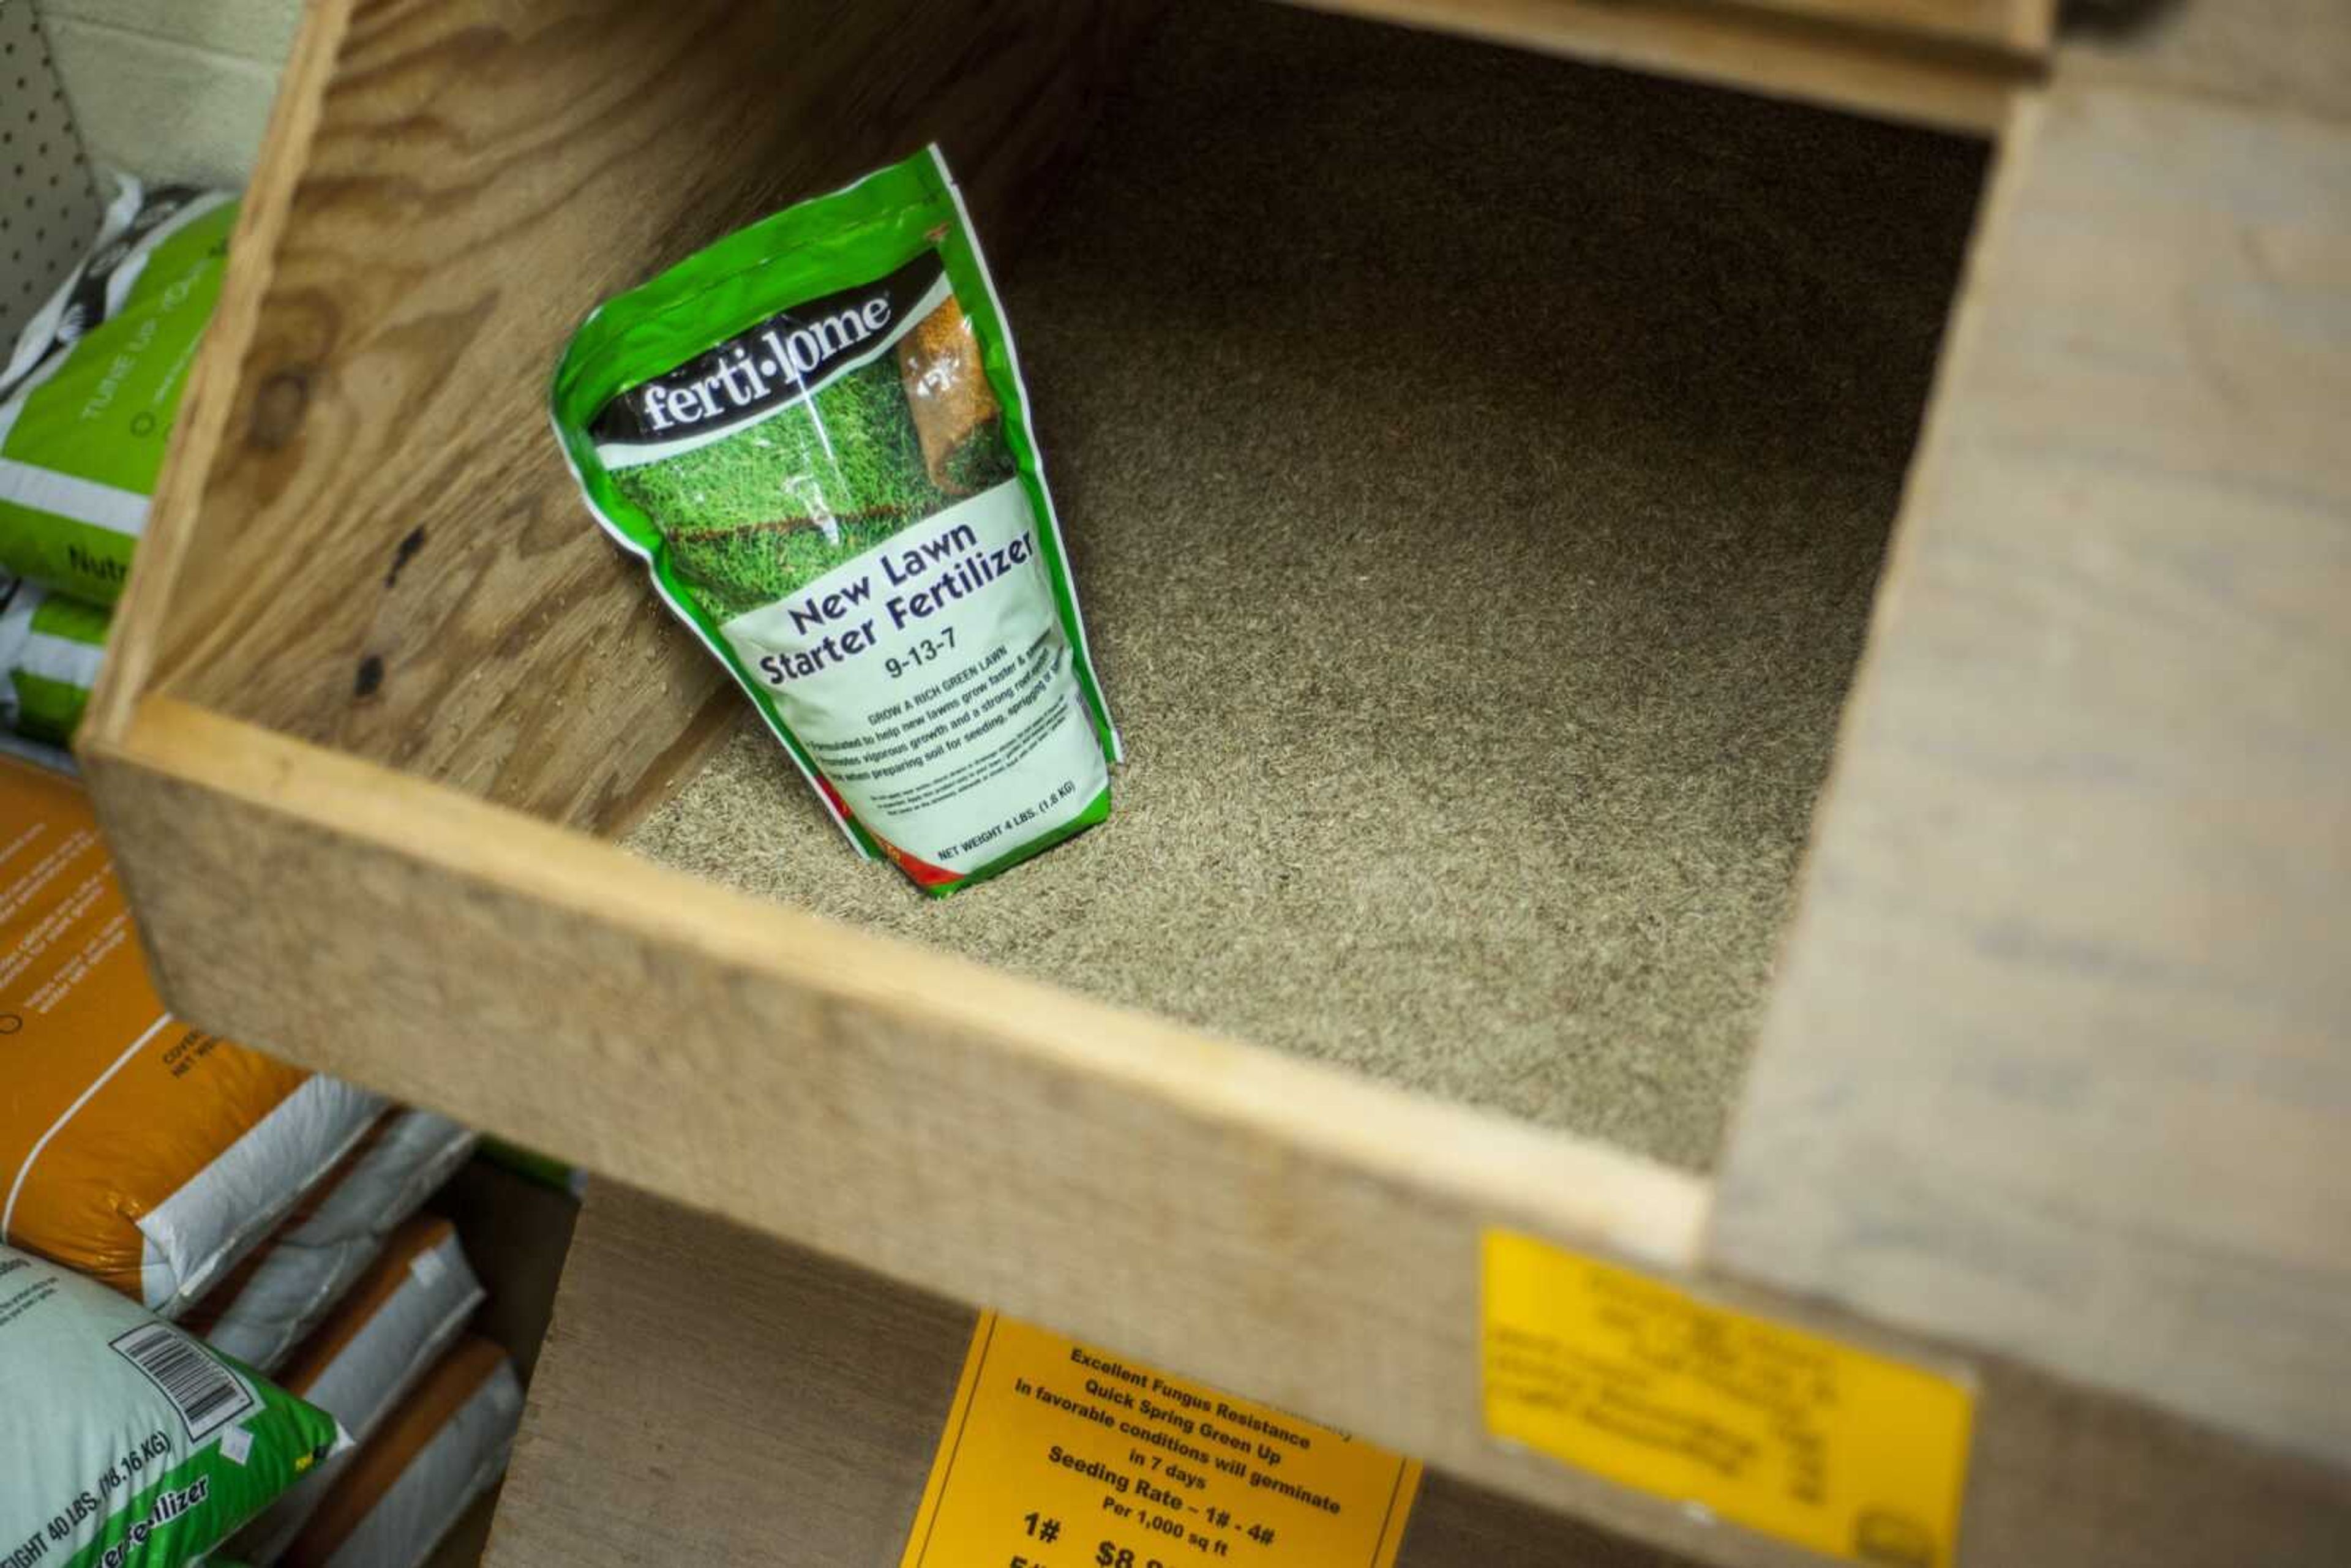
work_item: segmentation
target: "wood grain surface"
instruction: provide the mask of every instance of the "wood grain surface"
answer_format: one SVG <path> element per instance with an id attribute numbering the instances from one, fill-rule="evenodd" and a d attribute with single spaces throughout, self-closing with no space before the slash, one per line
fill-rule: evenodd
<path id="1" fill-rule="evenodd" d="M 1674 76 L 1937 128 L 1990 136 L 2000 128 L 2013 92 L 2036 78 L 2048 32 L 2049 0 L 1777 0 L 1753 5 L 1707 0 L 1294 0 L 1311 7 L 1470 36 L 1598 63 Z"/>
<path id="2" fill-rule="evenodd" d="M 929 902 L 852 856 L 757 716 L 628 841 L 675 869 L 1130 1007 L 1706 1170 L 1740 1089 L 1981 191 L 1983 151 L 1952 137 L 1253 0 L 1190 0 L 1154 39 L 1005 287 L 1097 660 L 1127 743 L 1113 820 L 975 896 Z"/>
<path id="3" fill-rule="evenodd" d="M 487 1561 L 492 1568 L 606 1568 L 684 1562 L 888 1568 L 899 1562 L 974 1328 L 974 1312 L 610 1183 L 591 1188 L 563 1288 L 545 1369 L 534 1389 Z M 1411 1518 L 1398 1568 L 1673 1568 L 1677 1559 L 1431 1472 Z"/>
<path id="4" fill-rule="evenodd" d="M 1060 0 L 1012 7 L 950 0 L 864 0 L 857 5 L 583 1 L 521 7 L 473 0 L 398 5 L 336 0 L 310 18 L 256 187 L 260 212 L 237 237 L 239 275 L 160 507 L 140 575 L 166 580 L 137 610 L 162 619 L 152 677 L 188 699 L 555 819 L 601 828 L 623 821 L 716 733 L 718 667 L 652 605 L 641 575 L 594 528 L 546 430 L 545 383 L 566 335 L 596 302 L 790 199 L 820 192 L 935 138 L 969 186 L 983 233 L 1007 251 L 1061 153 L 1077 141 L 1122 37 L 1154 7 Z"/>
<path id="5" fill-rule="evenodd" d="M 1744 5 L 1756 9 L 1816 16 L 1853 26 L 1960 40 L 1987 47 L 2029 52 L 2045 48 L 2052 36 L 2058 0 L 1717 0 L 1717 3 Z"/>
<path id="6" fill-rule="evenodd" d="M 2070 16 L 2054 60 L 2061 78 L 2085 86 L 2104 83 L 2235 99 L 2266 112 L 2286 111 L 2338 119 L 2351 118 L 2351 8 L 2337 0 L 2178 0 L 2174 3 L 2077 6 Z"/>
<path id="7" fill-rule="evenodd" d="M 2351 137 L 2286 78 L 2273 114 L 2222 101 L 2261 76 L 2151 75 L 2210 100 L 2063 81 L 2014 121 L 1918 468 L 1754 1083 L 1701 1249 L 1707 1189 L 1624 1155 L 1386 1091 L 698 885 L 546 824 L 622 821 L 694 754 L 716 715 L 702 656 L 666 633 L 572 504 L 537 413 L 538 378 L 585 305 L 767 204 L 883 157 L 806 127 L 998 126 L 1008 192 L 1061 143 L 1102 63 L 1092 48 L 990 51 L 1014 27 L 1086 27 L 1084 7 L 987 8 L 987 35 L 934 30 L 905 77 L 819 71 L 789 116 L 758 90 L 784 61 L 863 61 L 927 6 L 631 8 L 423 2 L 313 7 L 238 243 L 264 258 L 236 270 L 197 373 L 86 757 L 166 991 L 193 1020 L 632 1179 L 678 1201 L 967 1303 L 986 1302 L 1345 1426 L 1500 1490 L 1715 1562 L 1786 1562 L 1782 1553 L 1484 1439 L 1477 1416 L 1474 1248 L 1496 1222 L 1862 1322 L 1975 1358 L 1982 1390 L 1965 1562 L 2338 1563 L 2350 1535 L 2351 1186 L 2338 1177 L 2351 1072 L 2351 972 L 2337 915 L 2351 862 L 2351 455 L 2339 432 L 2351 391 Z M 1862 89 L 1727 32 L 1597 34 L 1552 25 L 1586 0 L 1490 0 L 1516 40 L 1957 123 L 1987 123 L 2011 89 L 1963 50 L 1926 97 L 1907 47 Z M 649 1284 L 716 1301 L 773 1276 L 758 1241 L 733 1277 L 688 1255 L 730 1241 L 653 1205 L 633 1224 L 672 1251 Z M 1436 0 L 1349 0 L 1346 9 L 1483 31 Z M 899 1386 L 872 1416 L 878 1453 L 926 1406 Z M 611 1523 L 607 1561 L 675 1561 L 661 1542 Z M 899 1291 L 896 1324 L 918 1346 L 946 1310 Z M 743 1347 L 766 1321 L 737 1311 L 688 1343 Z M 1001 53 L 1072 68 L 1016 82 Z M 882 1481 L 841 1531 L 879 1529 Z M 1499 1561 L 1533 1525 L 1484 1532 Z"/>
<path id="8" fill-rule="evenodd" d="M 2351 862 L 2351 130 L 2213 103 L 2106 90 L 2062 90 L 2028 109 L 2008 140 L 1816 834 L 1797 921 L 1719 1189 L 1710 1257 L 1730 1270 L 1891 1322 L 1949 1335 L 2339 1463 L 2351 1460 L 2351 1187 L 2342 1160 L 2351 1088 L 2351 946 L 2342 918 Z"/>
<path id="9" fill-rule="evenodd" d="M 972 1331 L 972 1311 L 610 1182 L 590 1188 L 492 1544 L 490 1568 L 643 1568 L 682 1561 L 889 1568 L 898 1561 Z M 2351 1486 L 2305 1467 L 2247 1455 L 2208 1433 L 1998 1365 L 1987 1369 L 1961 1541 L 1964 1568 L 2200 1568 L 2216 1563 L 2328 1568 L 2351 1528 Z M 1399 1568 L 1673 1568 L 1791 1561 L 1750 1538 L 1719 1529 L 1695 1532 L 1681 1556 L 1429 1470 L 1405 1542 Z M 1110 1336 L 1098 1346 L 1123 1356 L 1128 1347 Z"/>
<path id="10" fill-rule="evenodd" d="M 737 1260 L 791 1240 L 964 1303 L 985 1303 L 1338 1425 L 1531 1504 L 1726 1568 L 1782 1568 L 1802 1556 L 1484 1437 L 1477 1375 L 1477 1252 L 1483 1228 L 1499 1224 L 1679 1275 L 1696 1253 L 1707 1193 L 1693 1181 L 1636 1160 L 1099 1007 L 703 886 L 524 817 L 157 697 L 99 770 L 168 991 L 194 1021 L 230 1009 L 276 1051 L 611 1171 L 737 1222 Z M 1992 1359 L 1973 1364 L 1980 1396 L 1962 1549 L 1965 1568 L 2041 1561 L 2173 1568 L 2220 1562 L 2334 1568 L 2351 1532 L 2351 1479 Z M 734 1314 L 721 1265 L 691 1260 L 697 1221 L 668 1207 L 650 1228 L 684 1249 L 659 1271 L 713 1312 L 689 1345 L 778 1342 Z M 1737 1292 L 1742 1305 L 1936 1365 L 1959 1357 L 1767 1291 Z M 1497 1554 L 1544 1531 L 1505 1511 L 1460 1525 Z M 674 1562 L 615 1525 L 617 1561 Z M 703 1374 L 687 1406 L 727 1414 Z"/>
<path id="11" fill-rule="evenodd" d="M 1964 42 L 1987 48 L 2031 51 L 2044 47 L 2052 34 L 2055 0 L 1685 0 L 1664 5 L 1645 0 L 1646 10 L 1686 10 L 1700 25 L 1711 20 L 1733 29 L 1757 17 L 1814 17 L 1854 28 Z M 1471 32 L 1500 27 L 1521 29 L 1540 39 L 1548 12 L 1568 26 L 1574 22 L 1574 6 L 1553 0 L 1418 0 L 1428 25 Z M 1307 0 L 1331 9 L 1376 12 L 1378 0 Z"/>
<path id="12" fill-rule="evenodd" d="M 1198 1033 L 701 883 L 522 814 L 159 695 L 147 697 L 128 730 L 84 752 L 164 992 L 192 1022 L 234 1018 L 245 1041 L 946 1296 L 1003 1310 L 1307 1413 L 1540 1503 L 1672 1545 L 1718 1536 L 1678 1510 L 1484 1440 L 1479 1414 L 1477 1266 L 1483 1229 L 1495 1224 L 1672 1272 L 1694 1257 L 1706 1193 L 1695 1179 L 1619 1151 L 1377 1086 L 1351 1074 Z"/>

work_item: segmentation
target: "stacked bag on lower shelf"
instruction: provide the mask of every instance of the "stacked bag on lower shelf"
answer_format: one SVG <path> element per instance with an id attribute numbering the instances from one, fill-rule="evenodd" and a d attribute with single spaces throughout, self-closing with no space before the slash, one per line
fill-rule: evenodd
<path id="1" fill-rule="evenodd" d="M 95 685 L 110 622 L 110 611 L 51 593 L 32 583 L 0 576 L 0 727 L 31 743 L 63 750 L 68 746 Z"/>
<path id="2" fill-rule="evenodd" d="M 0 1568 L 178 1568 L 212 1555 L 312 1568 L 414 1568 L 501 1472 L 519 1415 L 520 1391 L 502 1350 L 463 1333 L 484 1293 L 448 1223 L 420 1214 L 431 1193 L 472 1154 L 474 1136 L 450 1121 L 287 1066 L 181 1024 L 163 1009 L 147 978 L 115 875 L 86 800 L 71 779 L 0 758 Z"/>
<path id="3" fill-rule="evenodd" d="M 0 729 L 24 743 L 63 750 L 79 722 L 104 645 L 112 609 L 124 588 L 197 344 L 218 298 L 238 204 L 227 193 L 185 185 L 149 185 L 121 178 L 89 255 L 31 318 L 0 367 Z"/>
<path id="4" fill-rule="evenodd" d="M 200 1560 L 238 1521 L 299 1483 L 347 1441 L 331 1416 L 264 1381 L 251 1370 L 205 1354 L 193 1341 L 120 1295 L 50 1260 L 0 1246 L 0 1382 L 7 1388 L 7 1463 L 0 1468 L 0 1537 L 10 1568 L 120 1568 L 128 1563 L 179 1563 Z"/>

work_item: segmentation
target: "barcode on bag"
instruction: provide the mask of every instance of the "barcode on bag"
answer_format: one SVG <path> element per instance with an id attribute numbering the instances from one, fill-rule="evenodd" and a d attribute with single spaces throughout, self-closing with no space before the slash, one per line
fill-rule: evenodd
<path id="1" fill-rule="evenodd" d="M 177 1329 L 161 1322 L 141 1326 L 111 1342 L 111 1347 L 140 1370 L 175 1407 L 193 1442 L 251 1408 L 255 1400 L 243 1383 L 208 1351 Z"/>

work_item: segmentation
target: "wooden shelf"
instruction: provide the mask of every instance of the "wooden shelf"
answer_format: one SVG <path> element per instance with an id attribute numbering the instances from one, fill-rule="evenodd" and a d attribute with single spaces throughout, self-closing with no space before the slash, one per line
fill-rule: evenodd
<path id="1" fill-rule="evenodd" d="M 605 1182 L 591 1187 L 563 1284 L 549 1354 L 532 1394 L 486 1568 L 628 1568 L 682 1560 L 884 1566 L 897 1562 L 930 1469 L 974 1325 L 973 1311 Z M 1431 1472 L 1416 1504 L 1397 1568 L 1676 1568 L 1679 1560 Z"/>
<path id="2" fill-rule="evenodd" d="M 2343 801 L 2351 747 L 2320 715 L 2351 709 L 2351 560 L 2340 549 L 2351 472 L 2323 412 L 2351 401 L 2351 356 L 2306 353 L 2305 321 L 2351 304 L 2351 273 L 2316 258 L 2351 233 L 2351 208 L 2318 194 L 2351 175 L 2351 133 L 2229 107 L 2080 90 L 2026 110 L 1983 225 L 1872 641 L 1814 836 L 1808 885 L 1715 1207 L 1714 1253 L 1744 1275 L 1816 1291 L 1933 1332 L 1986 1335 L 2099 1385 L 2132 1389 L 2306 1452 L 2351 1461 L 2351 1404 L 2335 1396 L 2351 1346 L 2340 1283 L 2351 1257 L 2351 1185 L 2324 1176 L 2351 1099 L 2351 996 L 2333 915 L 2351 854 Z"/>
<path id="3" fill-rule="evenodd" d="M 973 1331 L 971 1310 L 608 1182 L 589 1192 L 499 1515 L 486 1568 L 642 1568 L 681 1559 L 883 1566 L 899 1561 Z M 2070 1396 L 2037 1394 L 2016 1383 L 2001 1392 L 2049 1418 L 2011 1427 L 1979 1453 L 1968 1522 L 1970 1562 L 2329 1563 L 2340 1556 L 2317 1490 L 2282 1482 L 2282 1471 L 2178 1424 L 2111 1406 L 2060 1415 Z M 1694 1568 L 1700 1563 L 1765 1568 L 1821 1561 L 1718 1529 L 1687 1527 L 1687 1557 L 1644 1544 L 1429 1470 L 1414 1512 L 1398 1568 Z"/>
<path id="4" fill-rule="evenodd" d="M 2332 1157 L 2351 1082 L 2332 897 L 2351 870 L 2339 802 L 2351 639 L 2339 535 L 2351 487 L 2327 415 L 2351 401 L 2351 356 L 2321 329 L 2351 298 L 2341 203 L 2351 131 L 2071 64 L 2014 113 L 1788 941 L 1772 970 L 1768 1027 L 1719 1177 L 1651 1159 L 1571 1115 L 1544 1127 L 1226 1037 L 1259 1025 L 956 956 L 647 863 L 611 843 L 697 773 L 740 700 L 649 605 L 640 576 L 586 526 L 540 413 L 546 366 L 594 301 L 750 216 L 935 136 L 972 186 L 993 250 L 1008 261 L 1156 8 L 895 0 L 820 21 L 788 6 L 327 3 L 309 11 L 83 747 L 163 990 L 191 1020 L 558 1153 L 684 1205 L 952 1301 L 989 1305 L 1353 1430 L 1492 1490 L 1707 1563 L 1792 1562 L 1790 1551 L 1488 1437 L 1479 1379 L 1479 1248 L 1499 1227 L 1958 1375 L 1979 1391 L 1962 1562 L 2332 1563 L 2351 1529 L 2351 1429 L 2329 1390 L 2351 1361 L 2351 1225 Z M 1709 186 L 1659 164 L 1644 197 L 1692 202 L 1687 254 L 1724 293 L 1783 286 L 1759 318 L 1823 320 L 1876 225 L 1771 206 L 1768 166 Z M 1796 397 L 1793 376 L 1725 382 L 1743 340 L 1719 331 L 1678 368 L 1686 418 L 1589 418 L 1574 434 L 1628 472 L 1705 468 L 1658 432 L 1749 429 L 1707 399 Z M 1734 206 L 1780 236 L 1784 269 L 1705 247 Z M 1731 454 L 1761 468 L 1851 434 L 1841 417 Z M 1423 468 L 1409 445 L 1365 474 L 1365 507 L 1390 503 Z M 883 1290 L 909 1343 L 944 1344 L 935 1308 Z M 1447 177 L 1414 140 L 1374 165 L 1398 183 Z M 1806 110 L 1752 106 L 1823 140 L 1852 129 Z M 913 1429 L 921 1399 L 893 1393 L 870 1416 Z M 1229 225 L 1312 227 L 1300 202 Z M 1363 26 L 1267 7 L 1265 28 Z M 887 1534 L 878 1490 L 841 1528 Z M 764 1320 L 728 1318 L 696 1332 L 738 1344 Z M 1371 361 L 1401 325 L 1374 312 L 1362 328 Z M 1636 361 L 1658 333 L 1589 342 Z M 1593 223 L 1597 203 L 1555 203 L 1556 224 Z"/>
<path id="5" fill-rule="evenodd" d="M 625 841 L 695 876 L 1087 996 L 1701 1172 L 1713 1161 L 1751 1048 L 1813 800 L 1824 776 L 1981 182 L 1982 152 L 1968 142 L 1669 82 L 1277 8 L 1196 5 L 1138 56 L 1126 89 L 1003 279 L 1099 661 L 1128 744 L 1113 831 L 1086 835 L 993 887 L 936 905 L 846 854 L 746 703 L 730 742 Z"/>
<path id="6" fill-rule="evenodd" d="M 2054 0 L 1295 0 L 1317 8 L 1460 34 L 1605 65 L 1622 66 L 1942 129 L 1988 135 L 2000 130 L 2011 94 L 2037 77 L 2051 43 Z"/>

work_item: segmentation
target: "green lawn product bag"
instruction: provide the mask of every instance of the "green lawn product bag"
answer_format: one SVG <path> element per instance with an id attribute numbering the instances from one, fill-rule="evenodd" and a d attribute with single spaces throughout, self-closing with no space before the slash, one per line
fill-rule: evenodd
<path id="1" fill-rule="evenodd" d="M 0 1564 L 7 1568 L 179 1568 L 204 1558 L 346 1442 L 334 1419 L 101 1285 L 34 1255 L 0 1246 Z"/>
<path id="2" fill-rule="evenodd" d="M 111 615 L 106 609 L 47 592 L 37 585 L 0 576 L 0 728 L 49 747 L 67 747 L 84 713 L 103 657 Z"/>
<path id="3" fill-rule="evenodd" d="M 195 349 L 219 293 L 235 204 L 227 194 L 180 185 L 148 187 L 125 180 L 91 254 L 33 317 L 0 374 L 0 570 L 103 607 L 117 601 L 127 576 Z"/>
<path id="4" fill-rule="evenodd" d="M 1095 675 L 1009 330 L 957 190 L 935 148 L 735 234 L 593 312 L 567 348 L 551 388 L 554 427 L 592 508 L 607 532 L 647 563 L 659 594 L 733 673 L 837 821 L 864 853 L 882 852 L 935 896 L 989 875 L 1107 818 L 1119 744 Z"/>

